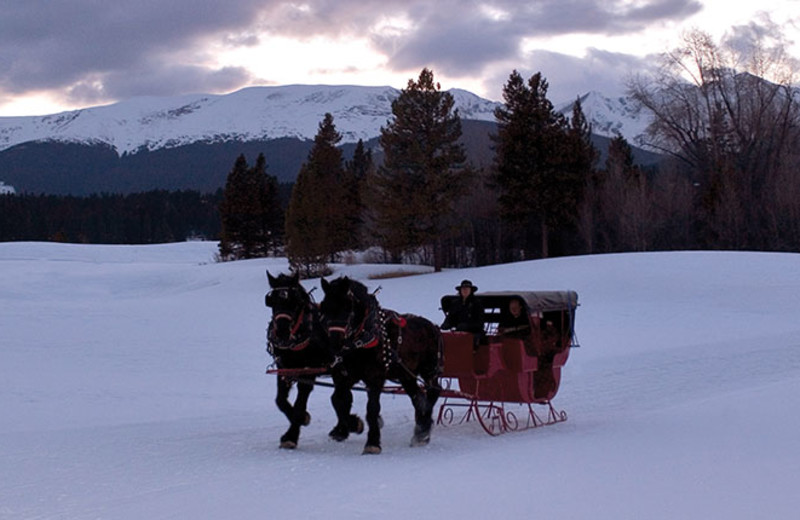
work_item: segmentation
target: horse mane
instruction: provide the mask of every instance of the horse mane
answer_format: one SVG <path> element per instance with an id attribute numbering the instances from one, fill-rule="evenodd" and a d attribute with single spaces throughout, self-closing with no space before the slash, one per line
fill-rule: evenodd
<path id="1" fill-rule="evenodd" d="M 311 295 L 299 281 L 299 279 L 296 275 L 280 273 L 276 276 L 272 276 L 268 271 L 267 275 L 270 289 L 267 298 L 272 291 L 287 291 L 283 294 L 287 295 L 296 291 L 296 293 L 302 301 L 303 305 L 313 304 Z"/>
<path id="2" fill-rule="evenodd" d="M 367 287 L 359 281 L 345 277 L 345 279 L 349 281 L 350 289 L 355 297 L 361 301 L 366 302 L 371 296 L 368 291 Z"/>
<path id="3" fill-rule="evenodd" d="M 337 298 L 344 298 L 349 297 L 353 304 L 357 316 L 361 319 L 369 313 L 377 311 L 380 307 L 375 296 L 369 292 L 368 288 L 362 283 L 356 280 L 343 275 L 329 282 L 332 289 Z"/>

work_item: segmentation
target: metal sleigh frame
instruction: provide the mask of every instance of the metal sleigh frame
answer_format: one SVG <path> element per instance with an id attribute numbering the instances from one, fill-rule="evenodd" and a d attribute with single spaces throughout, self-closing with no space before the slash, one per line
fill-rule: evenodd
<path id="1" fill-rule="evenodd" d="M 475 395 L 467 394 L 451 388 L 452 380 L 447 378 L 441 395 L 443 400 L 440 406 L 436 424 L 442 426 L 450 426 L 456 424 L 461 424 L 476 420 L 487 433 L 494 436 L 513 431 L 520 431 L 566 421 L 567 417 L 566 412 L 557 410 L 549 400 L 540 404 L 548 407 L 545 419 L 535 410 L 532 403 L 511 403 L 500 401 L 482 401 Z M 456 411 L 460 409 L 465 409 L 459 416 Z M 517 409 L 510 409 L 513 405 Z"/>

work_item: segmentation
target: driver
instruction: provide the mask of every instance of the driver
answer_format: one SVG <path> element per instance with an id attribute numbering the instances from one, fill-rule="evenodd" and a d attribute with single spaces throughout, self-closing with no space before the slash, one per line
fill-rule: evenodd
<path id="1" fill-rule="evenodd" d="M 483 336 L 484 332 L 484 323 L 485 319 L 484 310 L 481 304 L 474 295 L 478 288 L 469 280 L 463 280 L 460 285 L 455 287 L 459 294 L 460 298 L 454 300 L 448 311 L 445 319 L 441 326 L 442 329 L 454 329 L 458 331 L 472 332 L 478 336 Z"/>

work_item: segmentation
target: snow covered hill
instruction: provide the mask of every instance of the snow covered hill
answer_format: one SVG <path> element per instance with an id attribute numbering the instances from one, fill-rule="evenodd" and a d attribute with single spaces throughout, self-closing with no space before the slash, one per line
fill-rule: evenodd
<path id="1" fill-rule="evenodd" d="M 641 138 L 650 122 L 649 118 L 637 111 L 630 99 L 623 97 L 609 98 L 598 92 L 592 91 L 579 97 L 582 109 L 591 126 L 594 134 L 612 138 L 620 135 L 626 138 L 631 145 L 641 144 Z M 571 116 L 573 103 L 569 102 L 556 109 L 569 117 Z"/>
<path id="2" fill-rule="evenodd" d="M 400 91 L 390 87 L 292 85 L 273 87 L 251 87 L 226 95 L 193 95 L 165 98 L 139 98 L 110 105 L 36 117 L 0 117 L 0 151 L 24 142 L 53 140 L 93 144 L 102 143 L 111 146 L 120 154 L 174 147 L 197 142 L 251 141 L 291 137 L 312 140 L 325 113 L 331 113 L 345 143 L 376 137 L 391 115 L 391 103 Z M 462 90 L 451 90 L 460 113 L 464 119 L 493 120 L 494 103 Z"/>
<path id="3" fill-rule="evenodd" d="M 282 182 L 292 182 L 305 159 L 325 113 L 332 113 L 346 156 L 360 139 L 375 149 L 380 130 L 391 118 L 391 103 L 400 90 L 388 87 L 290 85 L 278 87 L 252 87 L 226 95 L 191 95 L 168 98 L 139 98 L 110 105 L 44 116 L 0 118 L 0 181 L 14 187 L 20 193 L 88 195 L 101 192 L 130 193 L 156 189 L 214 191 L 224 185 L 226 176 L 238 156 L 243 153 L 252 163 L 260 152 L 267 157 L 268 171 Z M 457 107 L 462 118 L 468 159 L 478 166 L 491 160 L 491 134 L 494 128 L 494 111 L 498 104 L 463 90 L 451 89 Z M 582 97 L 585 112 L 597 136 L 612 137 L 619 132 L 633 144 L 647 122 L 633 111 L 625 99 L 608 99 L 595 91 Z M 644 164 L 655 162 L 658 158 L 643 155 L 638 159 Z M 559 107 L 567 116 L 571 116 L 571 104 Z M 605 148 L 601 137 L 599 147 L 602 153 Z"/>
<path id="4" fill-rule="evenodd" d="M 309 402 L 312 423 L 303 429 L 297 451 L 279 450 L 278 440 L 288 424 L 274 406 L 275 378 L 265 375 L 266 269 L 274 273 L 288 269 L 285 258 L 213 264 L 214 242 L 143 246 L 103 246 L 0 242 L 0 519 L 44 518 L 134 520 L 288 518 L 317 519 L 506 518 L 629 520 L 794 519 L 798 510 L 800 375 L 800 254 L 689 252 L 603 255 L 561 258 L 377 280 L 367 276 L 399 269 L 383 265 L 337 265 L 336 272 L 361 279 L 372 289 L 383 286 L 378 298 L 384 306 L 441 320 L 437 302 L 465 277 L 485 291 L 508 289 L 574 289 L 580 296 L 576 327 L 581 347 L 572 350 L 554 403 L 569 414 L 566 423 L 491 438 L 475 423 L 435 428 L 430 446 L 410 448 L 414 414 L 405 396 L 383 396 L 383 455 L 362 457 L 363 434 L 339 444 L 327 439 L 334 419 L 328 388 L 316 388 Z M 365 395 L 355 394 L 354 411 L 364 414 Z M 318 279 L 305 282 L 319 299 Z"/>
<path id="5" fill-rule="evenodd" d="M 291 85 L 271 87 L 251 87 L 226 95 L 192 95 L 163 98 L 138 98 L 109 105 L 44 116 L 0 118 L 0 151 L 22 143 L 34 141 L 57 141 L 110 146 L 120 154 L 171 148 L 198 142 L 208 143 L 275 139 L 283 137 L 313 139 L 326 112 L 331 113 L 345 143 L 377 137 L 391 115 L 391 103 L 400 91 L 390 87 Z M 642 129 L 642 121 L 631 112 L 624 98 L 612 100 L 594 92 L 582 97 L 587 115 L 599 135 L 613 136 L 615 131 L 632 138 Z M 483 121 L 494 121 L 494 110 L 498 103 L 484 99 L 464 90 L 452 89 L 461 118 Z"/>

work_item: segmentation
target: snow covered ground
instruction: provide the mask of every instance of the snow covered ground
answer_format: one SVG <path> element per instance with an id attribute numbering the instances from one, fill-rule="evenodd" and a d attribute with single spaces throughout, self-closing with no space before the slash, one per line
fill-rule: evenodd
<path id="1" fill-rule="evenodd" d="M 271 259 L 218 264 L 211 260 L 217 244 L 196 242 L 157 246 L 93 246 L 26 243 L 0 243 L 0 519 L 323 518 L 327 519 L 488 518 L 595 519 L 794 519 L 800 510 L 800 311 L 800 255 L 751 253 L 661 253 L 571 257 L 374 281 L 365 276 L 394 269 L 386 266 L 338 266 L 338 272 L 360 277 L 371 287 L 383 286 L 378 298 L 387 307 L 441 321 L 438 300 L 465 277 L 485 289 L 575 289 L 581 296 L 576 328 L 581 347 L 572 351 L 555 404 L 570 415 L 566 423 L 492 438 L 475 423 L 435 429 L 430 446 L 410 448 L 413 412 L 405 396 L 383 397 L 383 454 L 362 457 L 363 435 L 338 444 L 326 438 L 334 419 L 327 388 L 317 388 L 311 398 L 312 423 L 303 430 L 297 451 L 277 449 L 286 422 L 273 405 L 275 377 L 265 375 L 265 270 L 286 271 L 286 261 Z M 358 393 L 354 408 L 363 415 L 364 395 Z"/>

